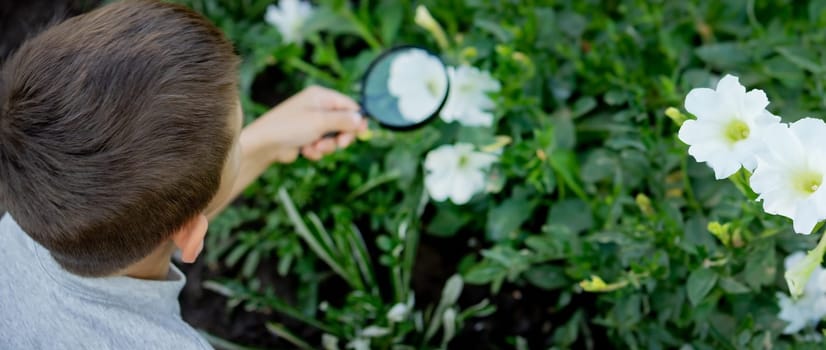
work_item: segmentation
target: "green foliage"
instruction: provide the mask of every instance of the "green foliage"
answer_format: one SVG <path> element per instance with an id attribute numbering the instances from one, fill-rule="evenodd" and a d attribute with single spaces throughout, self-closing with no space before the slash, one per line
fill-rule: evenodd
<path id="1" fill-rule="evenodd" d="M 385 316 L 393 305 L 407 303 L 419 235 L 472 237 L 484 245 L 480 253 L 468 250 L 458 269 L 465 283 L 485 285 L 495 294 L 506 284 L 537 288 L 560 298 L 554 317 L 565 317 L 545 339 L 514 339 L 520 349 L 528 342 L 556 348 L 580 348 L 603 335 L 617 349 L 785 349 L 806 347 L 799 338 L 779 334 L 785 325 L 777 317 L 776 292 L 787 292 L 782 277 L 782 259 L 790 252 L 814 247 L 814 238 L 794 235 L 787 221 L 765 215 L 751 195 L 729 182 L 715 181 L 710 170 L 687 156 L 686 147 L 675 137 L 677 126 L 664 112 L 669 107 L 679 107 L 690 88 L 708 86 L 724 72 L 739 75 L 746 86 L 763 89 L 774 99 L 768 109 L 792 121 L 824 109 L 826 46 L 826 9 L 821 1 L 649 1 L 643 0 L 535 1 L 422 1 L 445 30 L 451 46 L 442 53 L 450 64 L 467 63 L 491 72 L 502 84 L 493 128 L 470 128 L 439 121 L 421 130 L 400 134 L 374 128 L 370 139 L 317 163 L 303 162 L 273 168 L 212 226 L 208 260 L 243 268 L 219 289 L 255 309 L 279 309 L 341 339 L 353 340 L 370 324 L 393 329 L 373 342 L 379 349 L 414 342 L 415 348 L 442 345 L 434 336 L 446 310 L 458 308 L 454 301 L 418 311 L 430 326 L 410 318 L 392 328 Z M 323 84 L 356 96 L 360 74 L 381 50 L 404 42 L 436 47 L 436 40 L 414 22 L 414 4 L 409 1 L 319 1 L 319 12 L 309 21 L 305 45 L 283 45 L 276 30 L 262 20 L 268 0 L 182 0 L 216 22 L 235 42 L 244 60 L 241 70 L 242 99 L 249 121 L 279 100 L 309 84 Z M 464 206 L 429 201 L 423 185 L 422 159 L 435 146 L 462 141 L 482 146 L 492 143 L 496 134 L 512 138 L 491 175 L 487 193 Z M 330 269 L 352 288 L 342 304 L 318 309 L 310 287 L 296 309 L 273 295 L 253 277 L 256 266 L 276 257 L 281 274 L 297 274 L 309 285 L 317 286 Z M 391 291 L 380 292 L 375 281 L 380 273 L 389 273 Z M 489 314 L 488 307 L 480 306 L 463 317 Z M 591 294 L 593 303 L 570 302 L 583 294 Z M 287 329 L 276 324 L 269 328 L 276 334 L 287 335 Z M 262 91 L 275 100 L 255 101 Z"/>

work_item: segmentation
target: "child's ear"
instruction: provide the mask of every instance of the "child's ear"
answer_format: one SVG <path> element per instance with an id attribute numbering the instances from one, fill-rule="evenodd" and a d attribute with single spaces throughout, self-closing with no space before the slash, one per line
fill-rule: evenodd
<path id="1" fill-rule="evenodd" d="M 208 220 L 206 216 L 202 214 L 199 214 L 184 225 L 179 231 L 174 234 L 172 238 L 175 244 L 181 251 L 181 260 L 185 263 L 193 263 L 201 252 L 203 248 L 203 243 L 208 227 Z"/>

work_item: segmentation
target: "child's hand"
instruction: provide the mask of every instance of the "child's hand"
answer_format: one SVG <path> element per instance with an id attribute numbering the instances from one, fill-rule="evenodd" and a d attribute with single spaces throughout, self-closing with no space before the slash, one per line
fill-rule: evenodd
<path id="1" fill-rule="evenodd" d="M 360 108 L 357 103 L 345 95 L 323 87 L 314 86 L 307 88 L 283 102 L 262 116 L 245 129 L 246 137 L 252 138 L 256 144 L 272 154 L 274 162 L 288 163 L 294 161 L 299 153 L 310 160 L 317 160 L 339 148 L 346 147 L 353 142 L 357 133 L 364 131 L 367 127 L 366 120 L 358 113 Z M 331 138 L 322 138 L 327 132 L 339 132 L 338 136 Z"/>

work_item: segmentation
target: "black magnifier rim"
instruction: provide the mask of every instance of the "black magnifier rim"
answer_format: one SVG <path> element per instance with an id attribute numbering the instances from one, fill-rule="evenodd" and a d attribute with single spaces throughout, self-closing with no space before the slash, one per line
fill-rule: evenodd
<path id="1" fill-rule="evenodd" d="M 433 51 L 424 47 L 415 45 L 398 45 L 384 52 L 375 58 L 370 64 L 361 79 L 361 84 L 360 101 L 362 113 L 379 123 L 382 127 L 396 131 L 409 131 L 417 129 L 431 122 L 439 114 L 446 103 L 450 92 L 450 81 L 448 72 L 448 68 L 443 59 Z M 446 79 L 446 87 L 445 94 L 441 102 L 434 112 L 428 117 L 419 122 L 410 125 L 402 126 L 385 123 L 369 113 L 365 107 L 366 95 L 366 88 L 367 78 L 371 75 L 377 64 L 381 62 L 389 55 L 404 49 L 418 49 L 426 52 L 439 60 L 442 65 Z"/>

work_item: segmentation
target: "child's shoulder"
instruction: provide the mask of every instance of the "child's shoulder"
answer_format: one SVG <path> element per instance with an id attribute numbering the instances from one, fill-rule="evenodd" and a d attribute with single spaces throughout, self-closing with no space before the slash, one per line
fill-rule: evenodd
<path id="1" fill-rule="evenodd" d="M 145 281 L 122 277 L 106 278 L 84 278 L 67 273 L 49 256 L 48 251 L 29 238 L 8 214 L 0 220 L 0 264 L 5 267 L 0 270 L 0 349 L 44 348 L 143 349 L 149 348 L 210 349 L 209 345 L 190 327 L 182 321 L 178 312 L 177 295 L 185 280 L 177 269 L 172 271 L 178 278 L 171 281 Z"/>

